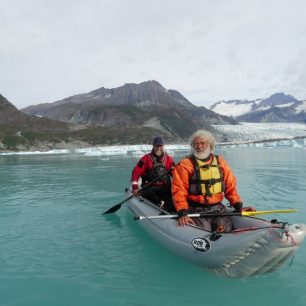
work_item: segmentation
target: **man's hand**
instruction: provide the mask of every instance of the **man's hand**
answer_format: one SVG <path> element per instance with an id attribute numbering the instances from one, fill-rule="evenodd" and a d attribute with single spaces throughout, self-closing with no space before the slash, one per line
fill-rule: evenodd
<path id="1" fill-rule="evenodd" d="M 184 217 L 180 217 L 178 220 L 178 225 L 180 226 L 184 226 L 189 224 L 196 225 L 193 219 L 187 216 L 182 216 Z"/>
<path id="2" fill-rule="evenodd" d="M 139 195 L 139 191 L 138 184 L 134 183 L 136 184 L 132 184 L 132 192 L 134 196 L 135 196 Z"/>
<path id="3" fill-rule="evenodd" d="M 241 202 L 237 202 L 232 205 L 235 210 L 235 212 L 242 212 L 243 207 L 243 203 Z"/>
<path id="4" fill-rule="evenodd" d="M 189 217 L 188 216 L 188 211 L 186 209 L 182 209 L 178 211 L 178 213 L 179 217 L 177 221 L 178 221 L 178 225 L 180 226 L 184 226 L 189 224 L 196 225 L 193 219 Z"/>
<path id="5" fill-rule="evenodd" d="M 134 196 L 138 196 L 139 194 L 139 189 L 133 189 L 132 192 Z"/>
<path id="6" fill-rule="evenodd" d="M 242 212 L 255 212 L 256 210 L 256 208 L 251 206 L 249 207 L 244 207 L 242 208 Z"/>

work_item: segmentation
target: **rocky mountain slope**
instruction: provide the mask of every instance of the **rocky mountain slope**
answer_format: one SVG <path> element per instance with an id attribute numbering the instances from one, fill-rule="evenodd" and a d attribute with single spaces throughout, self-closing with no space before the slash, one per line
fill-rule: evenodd
<path id="1" fill-rule="evenodd" d="M 33 116 L 29 116 L 20 111 L 4 97 L 0 93 L 0 126 L 3 128 L 33 128 L 43 130 L 49 130 L 51 129 L 60 130 L 66 129 L 70 126 L 61 122 L 56 122 L 47 118 L 40 118 Z"/>
<path id="2" fill-rule="evenodd" d="M 68 123 L 81 124 L 91 126 L 110 127 L 124 127 L 128 130 L 132 127 L 141 127 L 158 129 L 162 133 L 167 136 L 171 136 L 185 141 L 193 131 L 202 128 L 213 131 L 211 124 L 237 124 L 237 122 L 231 118 L 217 114 L 203 107 L 196 107 L 177 91 L 173 90 L 168 90 L 156 81 L 149 81 L 138 84 L 126 84 L 120 87 L 111 89 L 102 88 L 83 94 L 76 95 L 53 103 L 35 105 L 24 108 L 22 111 L 30 115 L 43 116 L 54 120 L 58 120 Z"/>
<path id="3" fill-rule="evenodd" d="M 144 129 L 136 126 L 132 127 L 128 130 L 124 127 L 120 126 L 114 127 L 89 127 L 56 121 L 46 118 L 28 115 L 20 111 L 4 97 L 0 94 L 0 152 L 15 151 L 47 151 L 53 149 L 57 149 L 70 148 L 68 149 L 87 147 L 98 145 L 131 144 L 144 143 L 150 143 L 152 140 L 152 135 L 158 135 L 160 131 L 153 128 L 148 128 Z M 181 140 L 171 134 L 167 138 L 169 142 L 178 142 Z"/>
<path id="4" fill-rule="evenodd" d="M 214 104 L 209 109 L 223 115 L 231 116 L 240 122 L 256 122 L 260 123 L 275 122 L 306 122 L 306 101 L 300 101 L 293 97 L 293 96 L 282 93 L 276 93 L 266 99 L 248 100 L 239 100 L 221 101 Z"/>

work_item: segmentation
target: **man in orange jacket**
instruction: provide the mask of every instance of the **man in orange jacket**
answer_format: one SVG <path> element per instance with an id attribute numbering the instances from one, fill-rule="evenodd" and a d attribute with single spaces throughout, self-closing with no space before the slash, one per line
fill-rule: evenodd
<path id="1" fill-rule="evenodd" d="M 240 212 L 242 209 L 242 201 L 236 189 L 236 179 L 224 158 L 213 154 L 215 146 L 215 139 L 211 133 L 201 130 L 199 130 L 192 135 L 190 141 L 192 152 L 190 156 L 183 159 L 175 168 L 173 172 L 172 189 L 172 193 L 174 204 L 179 216 L 178 223 L 180 227 L 189 224 L 197 225 L 208 231 L 229 232 L 233 229 L 230 217 L 226 216 L 203 218 L 189 218 L 187 213 L 222 213 L 226 211 L 225 206 L 221 203 L 224 197 L 229 201 L 236 211 Z"/>

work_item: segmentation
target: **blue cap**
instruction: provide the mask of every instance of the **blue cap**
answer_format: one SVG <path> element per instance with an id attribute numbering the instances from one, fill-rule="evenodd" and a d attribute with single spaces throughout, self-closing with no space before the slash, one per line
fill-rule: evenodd
<path id="1" fill-rule="evenodd" d="M 153 141 L 153 145 L 164 145 L 164 141 L 162 136 L 157 136 L 155 137 L 154 137 Z"/>

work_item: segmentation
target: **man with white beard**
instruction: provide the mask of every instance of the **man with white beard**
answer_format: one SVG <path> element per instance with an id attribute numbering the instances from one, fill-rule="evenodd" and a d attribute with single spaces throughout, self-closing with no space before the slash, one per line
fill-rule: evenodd
<path id="1" fill-rule="evenodd" d="M 214 155 L 215 144 L 216 142 L 214 136 L 207 131 L 199 130 L 190 137 L 191 155 L 181 160 L 175 168 L 173 172 L 172 189 L 172 196 L 174 204 L 179 216 L 178 221 L 178 226 L 184 226 L 188 224 L 196 225 L 203 228 L 208 231 L 221 232 L 229 232 L 233 229 L 230 217 L 226 216 L 199 218 L 192 218 L 188 217 L 188 213 L 224 213 L 227 209 L 222 203 L 224 196 L 239 213 L 242 209 L 242 201 L 236 189 L 236 179 L 224 158 L 220 156 Z"/>

